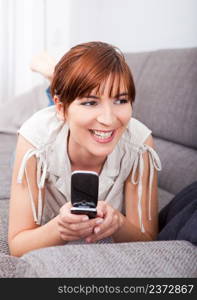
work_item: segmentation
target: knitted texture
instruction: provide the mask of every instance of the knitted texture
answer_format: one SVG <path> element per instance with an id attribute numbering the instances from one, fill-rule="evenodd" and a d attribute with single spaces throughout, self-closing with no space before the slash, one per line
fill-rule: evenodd
<path id="1" fill-rule="evenodd" d="M 15 257 L 11 257 L 11 256 L 0 253 L 0 278 L 13 278 L 15 275 L 16 266 L 20 259 Z"/>
<path id="2" fill-rule="evenodd" d="M 87 277 L 91 278 L 102 277 L 144 277 L 148 278 L 155 277 L 197 277 L 197 253 L 196 248 L 188 242 L 182 241 L 160 241 L 158 242 L 137 242 L 133 243 L 105 244 L 82 244 L 59 246 L 36 250 L 24 255 L 17 265 L 15 276 L 18 277 L 56 277 L 60 278 L 67 277 Z"/>
<path id="3" fill-rule="evenodd" d="M 8 199 L 4 199 L 6 200 L 0 200 L 0 253 L 9 254 L 8 241 L 7 243 L 8 227 L 8 209 L 9 203 Z"/>

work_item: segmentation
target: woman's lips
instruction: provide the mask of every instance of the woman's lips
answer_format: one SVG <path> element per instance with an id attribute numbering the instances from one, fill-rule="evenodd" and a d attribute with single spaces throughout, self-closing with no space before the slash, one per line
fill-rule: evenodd
<path id="1" fill-rule="evenodd" d="M 91 134 L 91 135 L 96 142 L 103 143 L 108 143 L 112 141 L 115 135 L 115 130 L 107 131 L 93 130 L 89 130 Z M 100 136 L 99 134 L 100 132 Z"/>

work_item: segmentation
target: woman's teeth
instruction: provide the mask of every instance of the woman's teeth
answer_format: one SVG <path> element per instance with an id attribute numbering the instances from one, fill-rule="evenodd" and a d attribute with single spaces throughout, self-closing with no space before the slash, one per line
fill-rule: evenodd
<path id="1" fill-rule="evenodd" d="M 110 137 L 112 135 L 113 131 L 105 132 L 91 130 L 92 133 L 98 137 L 102 139 L 106 139 Z"/>

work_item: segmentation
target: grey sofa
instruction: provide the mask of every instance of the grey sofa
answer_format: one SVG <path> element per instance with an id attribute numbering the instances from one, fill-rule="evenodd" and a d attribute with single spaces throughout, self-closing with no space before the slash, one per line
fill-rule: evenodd
<path id="1" fill-rule="evenodd" d="M 115 244 L 108 240 L 104 243 L 98 243 L 90 245 L 78 243 L 70 243 L 64 246 L 51 247 L 32 251 L 19 258 L 10 256 L 7 243 L 7 233 L 8 211 L 13 153 L 16 142 L 16 131 L 20 126 L 31 114 L 47 105 L 47 99 L 43 92 L 45 86 L 43 85 L 11 101 L 0 105 L 0 215 L 1 221 L 0 244 L 0 277 L 141 277 L 172 277 L 197 278 L 197 248 L 188 241 L 162 241 L 123 243 Z M 125 53 L 126 59 L 133 72 L 137 93 L 134 109 L 134 116 L 143 122 L 152 129 L 156 147 L 162 162 L 163 170 L 159 174 L 159 209 L 166 205 L 182 188 L 197 180 L 197 48 L 189 49 L 174 49 L 160 50 L 141 53 Z"/>

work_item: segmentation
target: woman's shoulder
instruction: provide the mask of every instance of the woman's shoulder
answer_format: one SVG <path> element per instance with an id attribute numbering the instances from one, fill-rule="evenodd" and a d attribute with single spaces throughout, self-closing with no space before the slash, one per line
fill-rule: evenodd
<path id="1" fill-rule="evenodd" d="M 150 136 L 152 131 L 144 124 L 138 120 L 132 117 L 127 125 L 126 129 L 118 143 L 117 146 L 110 156 L 110 169 L 113 164 L 115 165 L 114 169 L 119 171 L 121 163 L 124 159 L 125 163 L 126 164 L 122 163 L 122 164 L 124 172 L 125 178 L 128 176 L 132 165 L 136 157 L 136 155 L 140 153 L 140 151 L 144 151 L 145 147 L 145 143 Z"/>
<path id="2" fill-rule="evenodd" d="M 125 133 L 125 137 L 128 143 L 131 143 L 135 145 L 140 145 L 144 144 L 144 143 L 148 137 L 152 132 L 145 124 L 138 120 L 132 117 L 129 122 L 127 126 L 127 129 Z"/>
<path id="3" fill-rule="evenodd" d="M 46 144 L 55 139 L 56 136 L 58 131 L 61 129 L 64 122 L 58 119 L 56 112 L 55 106 L 51 106 L 40 110 L 32 115 L 30 118 L 25 121 L 18 131 L 18 134 L 22 135 L 25 139 L 29 141 L 31 144 L 37 148 L 41 145 Z"/>

